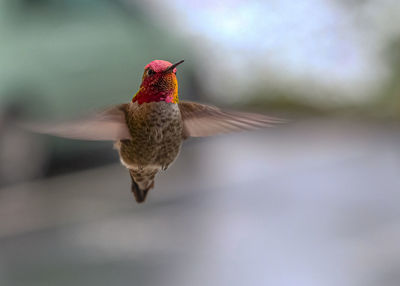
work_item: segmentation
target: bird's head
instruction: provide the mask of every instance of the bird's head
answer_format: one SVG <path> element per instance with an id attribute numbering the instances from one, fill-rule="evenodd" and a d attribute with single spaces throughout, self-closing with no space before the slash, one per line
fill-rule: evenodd
<path id="1" fill-rule="evenodd" d="M 141 85 L 139 90 L 132 99 L 132 103 L 136 101 L 140 104 L 147 102 L 154 102 L 163 101 L 171 103 L 178 103 L 178 85 L 176 75 L 176 67 L 185 61 L 182 60 L 172 65 L 170 62 L 162 60 L 155 60 L 146 65 L 145 67 Z"/>

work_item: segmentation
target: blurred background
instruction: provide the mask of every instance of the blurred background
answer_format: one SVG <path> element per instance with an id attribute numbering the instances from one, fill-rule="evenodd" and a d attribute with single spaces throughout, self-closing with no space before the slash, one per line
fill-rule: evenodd
<path id="1" fill-rule="evenodd" d="M 400 3 L 395 0 L 350 0 L 259 1 L 105 0 L 0 0 L 0 285 L 353 285 L 400 285 L 400 80 Z M 290 124 L 271 129 L 187 141 L 175 165 L 159 176 L 144 205 L 137 205 L 131 193 L 129 174 L 119 163 L 111 142 L 85 142 L 34 135 L 16 127 L 18 121 L 53 120 L 73 118 L 83 113 L 130 100 L 139 87 L 144 65 L 156 58 L 173 62 L 186 59 L 178 71 L 180 98 L 290 118 Z"/>

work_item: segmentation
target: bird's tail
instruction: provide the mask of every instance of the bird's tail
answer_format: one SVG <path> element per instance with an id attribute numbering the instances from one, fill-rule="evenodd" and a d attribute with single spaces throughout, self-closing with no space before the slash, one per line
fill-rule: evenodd
<path id="1" fill-rule="evenodd" d="M 154 186 L 154 176 L 148 180 L 144 180 L 144 178 L 138 177 L 136 171 L 130 169 L 129 171 L 132 183 L 131 184 L 131 190 L 134 195 L 135 199 L 137 203 L 143 203 L 145 200 L 149 190 L 153 188 Z"/>

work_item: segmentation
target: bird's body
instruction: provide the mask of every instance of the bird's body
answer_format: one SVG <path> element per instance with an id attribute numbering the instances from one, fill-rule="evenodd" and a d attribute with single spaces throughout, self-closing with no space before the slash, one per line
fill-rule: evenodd
<path id="1" fill-rule="evenodd" d="M 172 103 L 160 102 L 144 103 L 140 105 L 135 102 L 127 105 L 127 124 L 130 131 L 131 135 L 134 140 L 120 140 L 117 145 L 120 153 L 122 163 L 129 168 L 144 167 L 147 165 L 160 167 L 164 169 L 174 161 L 179 152 L 183 140 L 182 136 L 183 132 L 183 125 L 179 108 L 177 104 Z"/>
<path id="2" fill-rule="evenodd" d="M 52 124 L 31 125 L 30 129 L 38 132 L 76 139 L 95 140 L 111 140 L 116 142 L 115 147 L 119 153 L 121 162 L 129 171 L 132 182 L 131 188 L 137 202 L 144 202 L 148 191 L 154 187 L 154 180 L 157 173 L 168 168 L 178 156 L 183 141 L 190 137 L 201 137 L 224 133 L 270 126 L 282 120 L 257 114 L 238 112 L 231 112 L 223 111 L 216 107 L 192 102 L 179 101 L 178 94 L 178 85 L 176 75 L 176 67 L 184 61 L 174 64 L 161 60 L 155 60 L 148 64 L 145 68 L 140 87 L 131 102 L 118 105 L 96 115 L 80 121 L 56 125 Z"/>
<path id="3" fill-rule="evenodd" d="M 121 162 L 125 167 L 129 169 L 132 180 L 133 188 L 137 187 L 141 190 L 147 190 L 154 185 L 154 176 L 161 170 L 166 170 L 171 163 L 176 159 L 180 150 L 183 140 L 183 124 L 178 104 L 161 101 L 138 104 L 138 102 L 132 102 L 126 105 L 124 110 L 128 127 L 133 140 L 120 140 L 114 145 L 119 152 Z"/>

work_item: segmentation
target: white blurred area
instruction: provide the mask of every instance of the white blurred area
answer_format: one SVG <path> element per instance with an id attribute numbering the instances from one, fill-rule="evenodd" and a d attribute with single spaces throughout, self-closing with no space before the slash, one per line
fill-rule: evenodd
<path id="1" fill-rule="evenodd" d="M 0 221 L 0 256 L 3 285 L 111 285 L 207 285 L 274 285 L 278 286 L 301 285 L 395 286 L 400 284 L 400 209 L 400 183 L 398 176 L 400 171 L 399 130 L 388 126 L 331 120 L 303 121 L 289 127 L 195 141 L 185 145 L 180 157 L 170 169 L 159 177 L 145 204 L 137 206 L 129 189 L 129 176 L 122 166 L 114 165 L 40 181 L 3 188 L 0 209 L 4 219 Z"/>
<path id="2" fill-rule="evenodd" d="M 267 85 L 272 91 L 276 89 L 290 92 L 304 100 L 314 101 L 318 104 L 340 105 L 365 103 L 378 95 L 390 72 L 385 54 L 387 45 L 400 34 L 400 3 L 395 0 L 371 1 L 342 1 L 320 0 L 290 1 L 227 0 L 213 1 L 152 0 L 146 2 L 147 11 L 155 22 L 163 24 L 168 23 L 176 33 L 190 38 L 200 59 L 197 64 L 201 67 L 201 77 L 204 85 L 210 94 L 219 96 L 221 101 L 229 102 L 248 99 L 254 89 L 264 89 Z M 270 92 L 268 96 L 274 96 L 274 92 Z"/>

